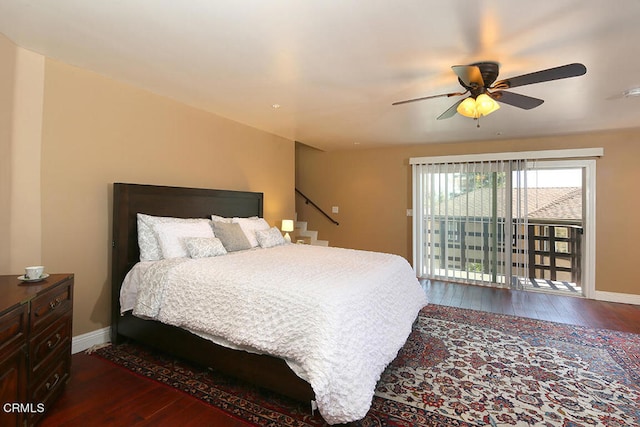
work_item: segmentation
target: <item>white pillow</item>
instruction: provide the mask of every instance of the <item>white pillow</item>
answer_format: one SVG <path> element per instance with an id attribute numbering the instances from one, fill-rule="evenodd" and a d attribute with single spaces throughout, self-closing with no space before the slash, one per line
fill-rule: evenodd
<path id="1" fill-rule="evenodd" d="M 256 238 L 256 231 L 263 230 L 268 230 L 270 227 L 268 223 L 262 218 L 240 218 L 234 217 L 231 222 L 239 224 L 248 241 L 249 241 L 252 247 L 257 247 L 259 244 Z"/>
<path id="2" fill-rule="evenodd" d="M 233 222 L 233 218 L 219 216 L 214 214 L 211 216 L 212 221 L 216 222 L 231 223 Z M 260 217 L 254 216 L 252 217 L 247 218 L 249 219 L 257 219 Z"/>
<path id="3" fill-rule="evenodd" d="M 280 231 L 277 227 L 273 227 L 268 230 L 260 230 L 256 231 L 256 238 L 261 248 L 267 248 L 280 245 L 287 243 L 286 242 Z"/>
<path id="4" fill-rule="evenodd" d="M 186 237 L 184 240 L 188 253 L 191 258 L 200 258 L 218 256 L 228 254 L 220 239 L 208 237 Z"/>
<path id="5" fill-rule="evenodd" d="M 185 238 L 192 237 L 201 237 L 214 238 L 213 228 L 207 223 L 202 222 L 190 223 L 183 223 L 170 222 L 166 223 L 160 223 L 153 226 L 155 232 L 156 232 L 164 259 L 183 257 L 188 257 L 187 247 L 185 243 Z"/>
<path id="6" fill-rule="evenodd" d="M 184 218 L 164 217 L 154 216 L 138 213 L 137 216 L 138 240 L 140 255 L 140 261 L 154 261 L 162 259 L 162 253 L 157 236 L 153 228 L 154 224 L 174 222 L 175 223 L 197 223 L 202 222 L 210 225 L 210 220 L 203 218 Z"/>
<path id="7" fill-rule="evenodd" d="M 232 222 L 232 218 L 229 218 L 216 215 L 212 215 L 211 217 L 212 221 L 217 222 L 230 223 Z"/>

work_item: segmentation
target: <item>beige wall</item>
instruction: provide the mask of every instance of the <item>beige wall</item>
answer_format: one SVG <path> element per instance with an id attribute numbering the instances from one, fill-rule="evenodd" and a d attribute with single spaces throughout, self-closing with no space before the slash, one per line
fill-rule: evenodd
<path id="1" fill-rule="evenodd" d="M 359 149 L 329 152 L 322 152 L 300 144 L 296 146 L 296 187 L 330 213 L 332 206 L 339 206 L 339 213 L 332 216 L 341 223 L 337 226 L 333 225 L 299 197 L 295 198 L 298 220 L 308 220 L 310 229 L 319 230 L 319 238 L 329 240 L 330 245 L 388 252 L 398 254 L 412 260 L 411 219 L 406 216 L 406 210 L 411 208 L 411 172 L 408 162 L 410 157 L 475 153 L 599 147 L 604 147 L 604 157 L 597 160 L 596 257 L 596 291 L 604 291 L 640 295 L 635 260 L 640 259 L 640 228 L 637 223 L 640 210 L 640 193 L 636 189 L 640 176 L 637 160 L 640 156 L 640 129 L 549 138 L 422 145 L 375 149 Z"/>
<path id="2" fill-rule="evenodd" d="M 0 198 L 3 208 L 0 214 L 0 271 L 23 271 L 23 266 L 40 264 L 42 260 L 41 239 L 40 182 L 40 153 L 43 89 L 44 57 L 16 46 L 6 38 L 0 36 L 0 124 Z"/>
<path id="3" fill-rule="evenodd" d="M 11 179 L 13 189 L 10 202 L 11 212 L 11 267 L 19 271 L 26 265 L 42 265 L 41 182 L 40 166 L 41 162 L 41 144 L 44 68 L 44 57 L 18 47 L 16 59 L 16 75 L 14 91 L 14 114 L 12 130 L 12 154 L 11 158 L 12 168 Z"/>
<path id="4" fill-rule="evenodd" d="M 13 43 L 0 34 L 0 272 L 10 271 L 11 255 L 10 247 L 11 219 L 10 208 L 11 192 L 11 178 L 12 168 L 11 164 L 12 148 L 13 97 L 15 82 L 15 68 L 17 48 Z"/>
<path id="5" fill-rule="evenodd" d="M 74 315 L 74 336 L 110 325 L 110 290 L 112 182 L 122 182 L 257 191 L 265 192 L 264 217 L 273 225 L 294 215 L 294 143 L 289 141 L 184 105 L 96 74 L 49 59 L 44 59 L 44 77 L 41 148 L 40 182 L 42 261 L 49 272 L 73 272 L 76 276 Z M 15 268 L 1 270 L 0 274 L 19 274 Z M 13 182 L 14 190 L 20 191 L 20 186 Z"/>

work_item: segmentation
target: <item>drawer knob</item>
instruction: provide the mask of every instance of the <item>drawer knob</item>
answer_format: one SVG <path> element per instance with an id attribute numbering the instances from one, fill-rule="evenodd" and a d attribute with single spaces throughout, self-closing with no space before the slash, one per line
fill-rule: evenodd
<path id="1" fill-rule="evenodd" d="M 49 305 L 50 309 L 53 310 L 59 305 L 60 305 L 61 301 L 60 298 L 56 298 L 55 300 L 50 302 Z"/>
<path id="2" fill-rule="evenodd" d="M 54 379 L 53 383 L 49 382 L 46 383 L 45 386 L 47 390 L 48 391 L 49 391 L 56 386 L 60 379 L 60 377 L 57 373 L 54 375 Z"/>
<path id="3" fill-rule="evenodd" d="M 54 343 L 50 340 L 47 341 L 47 345 L 48 349 L 52 349 L 56 347 L 59 343 L 61 339 L 61 335 L 58 333 L 56 333 L 55 338 L 56 339 Z"/>

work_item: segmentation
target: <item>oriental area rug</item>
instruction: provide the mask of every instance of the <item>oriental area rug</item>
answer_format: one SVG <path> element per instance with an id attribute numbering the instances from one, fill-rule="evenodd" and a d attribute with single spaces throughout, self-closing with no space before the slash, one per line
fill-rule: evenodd
<path id="1" fill-rule="evenodd" d="M 369 414 L 353 426 L 519 426 L 570 427 L 605 426 L 609 427 L 640 426 L 640 335 L 561 324 L 430 304 L 423 309 L 406 344 L 380 378 Z M 326 426 L 317 412 L 313 415 L 308 407 L 239 382 L 210 370 L 202 369 L 134 344 L 104 347 L 91 353 L 143 376 L 169 385 L 257 426 Z"/>

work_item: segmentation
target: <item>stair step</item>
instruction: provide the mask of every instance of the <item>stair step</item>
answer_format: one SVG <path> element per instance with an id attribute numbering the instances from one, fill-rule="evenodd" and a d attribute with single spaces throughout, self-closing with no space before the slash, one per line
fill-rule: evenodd
<path id="1" fill-rule="evenodd" d="M 292 236 L 292 241 L 294 242 L 297 240 L 304 240 L 306 244 L 321 246 L 328 246 L 329 241 L 323 240 L 317 240 L 318 235 L 317 231 L 307 229 L 308 225 L 306 221 L 297 221 L 297 212 L 296 214 L 296 219 L 294 223 L 294 232 Z"/>
<path id="2" fill-rule="evenodd" d="M 312 239 L 313 240 L 317 240 L 318 234 L 318 232 L 316 231 L 312 231 L 307 230 L 303 231 L 299 231 L 297 234 L 300 236 L 308 237 Z"/>

